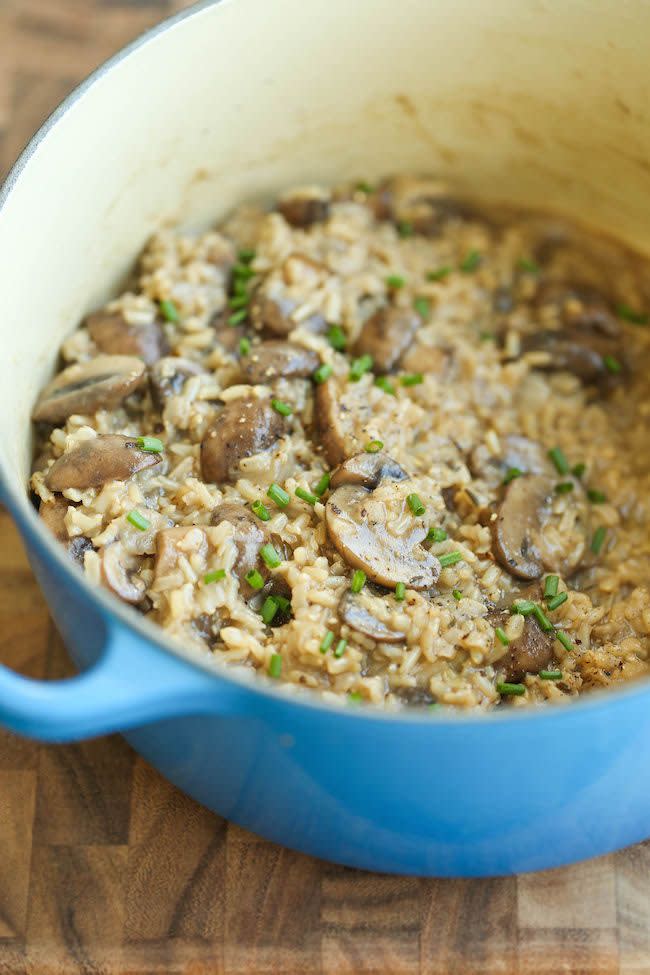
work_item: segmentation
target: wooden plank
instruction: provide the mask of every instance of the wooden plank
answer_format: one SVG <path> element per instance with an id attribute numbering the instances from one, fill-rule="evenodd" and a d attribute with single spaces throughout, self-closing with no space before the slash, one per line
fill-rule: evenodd
<path id="1" fill-rule="evenodd" d="M 0 877 L 4 878 L 0 886 L 0 939 L 22 939 L 25 934 L 28 901 L 36 780 L 36 775 L 34 771 L 2 770 L 0 774 Z"/>
<path id="2" fill-rule="evenodd" d="M 650 843 L 644 843 L 621 852 L 614 857 L 615 869 L 618 937 L 620 961 L 620 975 L 648 975 L 650 966 Z"/>

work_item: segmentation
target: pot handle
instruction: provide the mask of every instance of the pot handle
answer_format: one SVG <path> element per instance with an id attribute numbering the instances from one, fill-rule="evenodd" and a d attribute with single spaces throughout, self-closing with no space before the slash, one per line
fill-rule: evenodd
<path id="1" fill-rule="evenodd" d="M 22 677 L 0 664 L 0 724 L 19 734 L 46 742 L 69 742 L 125 730 L 158 720 L 201 713 L 227 714 L 235 712 L 244 694 L 243 689 L 227 681 L 220 682 L 209 674 L 164 651 L 135 640 L 126 632 L 113 631 L 108 635 L 106 645 L 97 663 L 78 675 L 61 681 L 43 681 Z"/>

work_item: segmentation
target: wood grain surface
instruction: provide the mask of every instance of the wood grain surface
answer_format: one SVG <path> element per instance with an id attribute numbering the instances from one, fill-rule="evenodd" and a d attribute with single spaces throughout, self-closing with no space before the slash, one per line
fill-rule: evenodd
<path id="1" fill-rule="evenodd" d="M 650 975 L 650 843 L 566 869 L 514 878 L 477 880 L 423 880 L 374 875 L 329 865 L 269 844 L 218 818 L 179 793 L 116 737 L 73 746 L 43 747 L 0 733 L 0 975 L 87 975 L 208 975 L 370 975 L 593 975 Z M 187 3 L 157 0 L 0 0 L 0 173 L 6 170 L 34 129 L 79 79 L 139 31 Z M 55 678 L 71 672 L 10 520 L 0 512 L 0 659 L 28 676 Z"/>

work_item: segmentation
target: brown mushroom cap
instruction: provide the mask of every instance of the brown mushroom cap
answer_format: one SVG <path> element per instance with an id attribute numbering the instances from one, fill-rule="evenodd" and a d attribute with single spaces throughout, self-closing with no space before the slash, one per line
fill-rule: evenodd
<path id="1" fill-rule="evenodd" d="M 352 629 L 377 642 L 384 643 L 400 643 L 406 639 L 406 634 L 400 631 L 392 630 L 374 615 L 368 603 L 373 598 L 362 593 L 357 595 L 348 590 L 343 596 L 339 604 L 339 613 L 342 620 Z"/>
<path id="2" fill-rule="evenodd" d="M 612 337 L 618 337 L 621 332 L 621 326 L 604 295 L 591 285 L 580 283 L 568 283 L 564 281 L 551 279 L 541 281 L 535 295 L 535 306 L 555 305 L 558 309 L 565 326 L 594 331 Z"/>
<path id="3" fill-rule="evenodd" d="M 328 218 L 330 206 L 328 196 L 312 191 L 295 191 L 281 198 L 278 204 L 278 210 L 290 225 L 300 228 L 306 228 L 318 222 L 323 222 Z"/>
<path id="4" fill-rule="evenodd" d="M 182 392 L 185 383 L 190 377 L 204 374 L 205 370 L 199 363 L 184 358 L 172 356 L 162 357 L 149 368 L 149 380 L 153 404 L 159 411 L 163 409 L 167 400 L 173 396 Z"/>
<path id="5" fill-rule="evenodd" d="M 348 455 L 348 451 L 346 447 L 346 438 L 343 428 L 339 400 L 335 383 L 330 378 L 323 383 L 316 386 L 314 401 L 314 421 L 318 431 L 328 463 L 333 467 L 337 466 L 343 463 Z"/>
<path id="6" fill-rule="evenodd" d="M 211 524 L 216 526 L 224 521 L 230 522 L 234 530 L 233 538 L 237 551 L 237 560 L 232 570 L 240 582 L 240 589 L 245 597 L 255 592 L 246 581 L 245 577 L 250 571 L 257 569 L 265 580 L 270 573 L 259 553 L 262 546 L 270 541 L 270 534 L 262 522 L 247 508 L 241 504 L 228 502 L 220 505 L 212 511 Z"/>
<path id="7" fill-rule="evenodd" d="M 535 368 L 546 371 L 564 371 L 572 373 L 585 383 L 606 382 L 609 386 L 623 375 L 623 370 L 617 373 L 610 372 L 606 364 L 607 357 L 611 357 L 622 366 L 623 362 L 621 343 L 609 336 L 584 329 L 571 328 L 562 331 L 546 329 L 521 337 L 521 352 L 548 352 L 548 361 L 544 363 L 536 363 Z"/>
<path id="8" fill-rule="evenodd" d="M 101 566 L 103 580 L 108 588 L 121 599 L 130 604 L 137 604 L 145 600 L 146 586 L 144 582 L 137 574 L 142 564 L 142 559 L 127 552 L 120 542 L 115 542 L 103 548 Z"/>
<path id="9" fill-rule="evenodd" d="M 371 201 L 378 219 L 387 219 L 412 225 L 416 232 L 430 236 L 437 236 L 443 228 L 446 221 L 453 219 L 470 219 L 476 216 L 476 210 L 468 203 L 449 196 L 442 184 L 435 180 L 405 175 L 391 178 L 382 184 Z"/>
<path id="10" fill-rule="evenodd" d="M 82 535 L 69 537 L 64 520 L 69 507 L 75 507 L 73 503 L 58 495 L 51 500 L 46 502 L 41 502 L 39 509 L 39 516 L 58 541 L 66 548 L 67 552 L 74 561 L 83 567 L 85 552 L 94 549 L 90 539 Z"/>
<path id="11" fill-rule="evenodd" d="M 281 437 L 286 427 L 285 420 L 266 401 L 250 398 L 233 400 L 226 404 L 204 436 L 201 446 L 201 467 L 203 479 L 209 483 L 220 483 L 236 479 L 239 461 L 269 448 Z"/>
<path id="12" fill-rule="evenodd" d="M 498 660 L 496 666 L 504 671 L 506 681 L 520 681 L 528 674 L 536 674 L 547 667 L 554 658 L 554 647 L 555 637 L 554 632 L 543 632 L 534 617 L 529 616 L 524 618 L 524 627 L 522 635 L 509 643 L 506 653 Z M 505 627 L 510 615 L 507 610 L 493 610 L 487 617 L 493 627 Z"/>
<path id="13" fill-rule="evenodd" d="M 250 313 L 251 319 L 256 328 L 266 330 L 280 336 L 286 336 L 296 328 L 297 324 L 290 316 L 293 311 L 297 306 L 297 302 L 288 298 L 275 298 L 257 292 L 250 303 Z"/>
<path id="14" fill-rule="evenodd" d="M 154 363 L 168 352 L 168 345 L 160 322 L 154 322 L 144 325 L 133 325 L 127 322 L 120 312 L 98 311 L 86 317 L 86 327 L 91 338 L 102 353 L 113 355 L 130 355 L 140 357 L 148 364 Z"/>
<path id="15" fill-rule="evenodd" d="M 304 378 L 309 376 L 319 367 L 320 359 L 316 352 L 296 344 L 280 340 L 270 340 L 253 347 L 250 352 L 241 362 L 242 371 L 251 384 L 262 384 L 278 378 Z"/>
<path id="16" fill-rule="evenodd" d="M 356 344 L 355 350 L 358 355 L 369 354 L 373 359 L 374 367 L 380 372 L 388 372 L 395 368 L 411 343 L 416 332 L 421 323 L 421 317 L 414 311 L 393 306 L 386 306 L 377 310 L 364 324 Z"/>
<path id="17" fill-rule="evenodd" d="M 233 326 L 228 322 L 233 313 L 232 309 L 227 307 L 216 314 L 212 319 L 210 324 L 214 331 L 217 342 L 226 352 L 233 353 L 238 349 L 241 339 L 246 336 L 247 330 L 246 326 L 242 324 Z"/>
<path id="18" fill-rule="evenodd" d="M 384 479 L 391 479 L 396 481 L 405 480 L 409 476 L 400 465 L 384 452 L 374 453 L 362 452 L 347 459 L 333 472 L 330 481 L 330 488 L 335 489 L 345 484 L 358 485 L 369 489 L 377 487 L 380 481 Z"/>
<path id="19" fill-rule="evenodd" d="M 140 359 L 129 356 L 114 356 L 100 355 L 87 362 L 73 364 L 57 375 L 54 380 L 45 387 L 32 413 L 33 420 L 56 423 L 66 420 L 71 414 L 94 414 L 100 409 L 116 408 L 124 399 L 141 385 L 145 377 L 145 365 Z"/>
<path id="20" fill-rule="evenodd" d="M 57 459 L 46 474 L 45 482 L 50 491 L 59 492 L 72 488 L 82 490 L 92 487 L 99 487 L 111 480 L 124 481 L 137 472 L 160 463 L 161 454 L 143 451 L 138 447 L 137 439 L 119 435 L 99 435 L 78 445 Z"/>
<path id="21" fill-rule="evenodd" d="M 494 456 L 485 444 L 479 444 L 472 451 L 469 458 L 469 467 L 474 476 L 486 480 L 492 488 L 501 484 L 508 471 L 516 469 L 523 473 L 536 474 L 552 474 L 552 469 L 547 450 L 539 443 L 524 436 L 510 435 L 503 438 L 501 442 L 501 455 Z"/>
<path id="22" fill-rule="evenodd" d="M 373 582 L 393 590 L 399 581 L 413 589 L 427 589 L 434 585 L 440 573 L 440 562 L 420 545 L 428 531 L 421 519 L 405 516 L 405 500 L 396 491 L 394 482 L 382 484 L 372 492 L 355 485 L 343 485 L 332 493 L 326 505 L 326 525 L 329 537 L 335 547 L 350 566 L 362 569 Z"/>

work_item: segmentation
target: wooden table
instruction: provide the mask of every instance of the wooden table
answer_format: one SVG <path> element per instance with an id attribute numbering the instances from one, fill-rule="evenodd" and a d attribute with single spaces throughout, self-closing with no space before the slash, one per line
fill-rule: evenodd
<path id="1" fill-rule="evenodd" d="M 360 975 L 473 975 L 477 973 L 650 975 L 650 843 L 564 870 L 497 880 L 423 880 L 372 875 L 319 862 L 264 842 L 201 808 L 164 781 L 118 737 L 65 747 L 41 747 L 0 733 L 0 975 L 84 973 L 271 975 Z M 0 172 L 5 171 L 35 127 L 83 75 L 139 31 L 171 11 L 189 5 L 179 0 L 0 0 Z M 0 513 L 0 660 L 34 677 L 60 677 L 71 670 L 8 517 Z"/>

